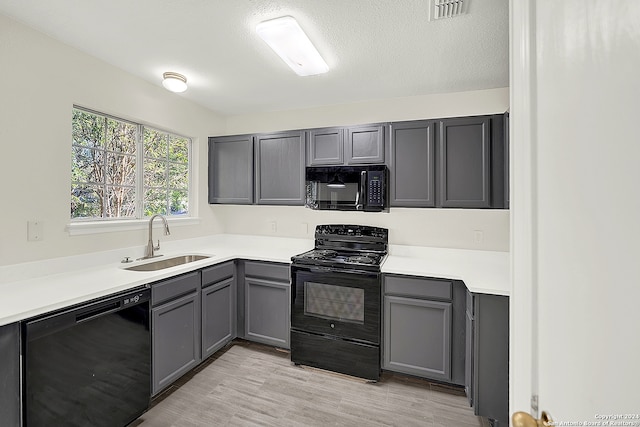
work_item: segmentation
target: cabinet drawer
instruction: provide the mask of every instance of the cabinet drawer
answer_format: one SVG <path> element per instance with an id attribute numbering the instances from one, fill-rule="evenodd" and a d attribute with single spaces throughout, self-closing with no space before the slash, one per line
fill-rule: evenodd
<path id="1" fill-rule="evenodd" d="M 289 264 L 269 263 L 265 262 L 245 261 L 245 276 L 260 277 L 289 282 L 290 280 L 290 271 Z"/>
<path id="2" fill-rule="evenodd" d="M 202 270 L 202 286 L 203 288 L 227 278 L 232 277 L 235 273 L 235 262 L 228 262 L 222 264 L 210 267 Z"/>
<path id="3" fill-rule="evenodd" d="M 155 306 L 161 303 L 189 293 L 197 291 L 200 286 L 200 272 L 196 271 L 188 274 L 183 275 L 159 282 L 152 285 L 152 306 Z"/>
<path id="4" fill-rule="evenodd" d="M 452 300 L 452 282 L 447 280 L 433 279 L 427 279 L 409 276 L 385 276 L 384 282 L 385 288 L 385 294 L 389 294 L 413 297 L 422 298 L 432 298 L 448 300 Z"/>

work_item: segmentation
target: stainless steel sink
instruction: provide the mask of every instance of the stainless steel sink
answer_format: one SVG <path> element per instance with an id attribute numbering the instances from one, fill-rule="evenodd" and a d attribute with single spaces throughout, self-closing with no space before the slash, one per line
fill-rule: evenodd
<path id="1" fill-rule="evenodd" d="M 182 255 L 174 257 L 162 259 L 147 263 L 124 268 L 125 270 L 136 271 L 154 271 L 189 263 L 206 259 L 211 257 L 206 255 Z"/>

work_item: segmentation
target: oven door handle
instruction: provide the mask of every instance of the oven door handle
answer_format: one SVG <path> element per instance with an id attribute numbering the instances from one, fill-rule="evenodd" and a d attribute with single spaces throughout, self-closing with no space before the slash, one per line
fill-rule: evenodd
<path id="1" fill-rule="evenodd" d="M 334 272 L 335 270 L 329 267 L 314 266 L 312 267 L 308 267 L 309 272 L 318 273 Z"/>
<path id="2" fill-rule="evenodd" d="M 377 272 L 351 269 L 346 269 L 336 268 L 321 266 L 306 266 L 302 267 L 298 267 L 298 271 L 307 271 L 313 273 L 324 273 L 347 274 L 352 274 L 373 276 L 377 276 L 378 274 Z"/>

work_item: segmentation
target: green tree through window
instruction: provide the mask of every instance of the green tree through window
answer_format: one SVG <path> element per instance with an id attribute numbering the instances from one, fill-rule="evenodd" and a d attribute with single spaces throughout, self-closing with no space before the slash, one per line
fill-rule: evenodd
<path id="1" fill-rule="evenodd" d="M 75 220 L 87 219 L 140 218 L 155 214 L 188 216 L 189 212 L 189 154 L 191 142 L 188 138 L 83 109 L 74 108 L 72 122 L 71 218 Z"/>

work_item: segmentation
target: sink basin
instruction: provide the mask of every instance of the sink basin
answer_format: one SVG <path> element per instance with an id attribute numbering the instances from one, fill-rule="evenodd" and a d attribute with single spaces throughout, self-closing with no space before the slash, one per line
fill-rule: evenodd
<path id="1" fill-rule="evenodd" d="M 161 259 L 151 262 L 137 265 L 125 268 L 125 270 L 136 271 L 154 271 L 189 263 L 206 259 L 211 257 L 206 255 L 182 255 L 169 258 Z"/>

